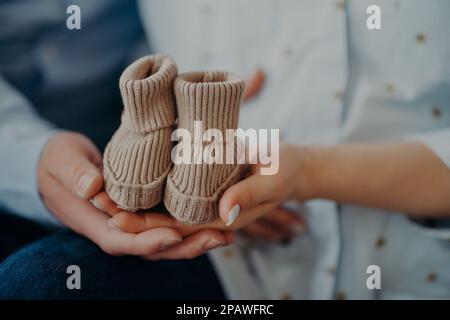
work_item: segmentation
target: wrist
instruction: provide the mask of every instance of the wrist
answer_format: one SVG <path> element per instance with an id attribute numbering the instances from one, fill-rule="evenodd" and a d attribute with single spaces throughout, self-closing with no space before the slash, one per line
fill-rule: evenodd
<path id="1" fill-rule="evenodd" d="M 305 201 L 313 199 L 321 198 L 323 194 L 323 190 L 326 185 L 325 181 L 327 176 L 328 160 L 331 157 L 326 155 L 330 153 L 330 147 L 314 145 L 295 146 L 297 162 L 296 175 L 296 181 L 294 193 L 294 198 L 299 201 Z"/>

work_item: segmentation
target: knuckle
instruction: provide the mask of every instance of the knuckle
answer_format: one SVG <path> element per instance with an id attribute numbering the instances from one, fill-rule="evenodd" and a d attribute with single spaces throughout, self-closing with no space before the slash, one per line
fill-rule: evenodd
<path id="1" fill-rule="evenodd" d="M 189 251 L 187 252 L 185 252 L 184 255 L 184 259 L 191 260 L 195 258 L 199 255 L 197 252 Z"/>
<path id="2" fill-rule="evenodd" d="M 99 245 L 100 249 L 107 254 L 113 256 L 119 256 L 120 254 L 116 248 L 115 248 L 111 245 L 107 243 L 102 243 L 100 244 Z"/>
<path id="3" fill-rule="evenodd" d="M 245 206 L 248 208 L 254 205 L 255 205 L 256 197 L 255 193 L 254 192 L 251 188 L 249 188 L 245 191 L 244 195 L 245 201 Z"/>

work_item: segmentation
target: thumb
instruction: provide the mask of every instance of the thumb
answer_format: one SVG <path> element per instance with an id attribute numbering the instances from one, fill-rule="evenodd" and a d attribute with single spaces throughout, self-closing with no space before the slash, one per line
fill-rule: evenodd
<path id="1" fill-rule="evenodd" d="M 220 218 L 228 225 L 231 225 L 241 211 L 247 210 L 270 200 L 271 198 L 272 192 L 266 176 L 257 175 L 253 175 L 241 181 L 227 189 L 220 200 L 219 207 Z"/>
<path id="2" fill-rule="evenodd" d="M 250 100 L 257 95 L 260 91 L 264 83 L 265 78 L 265 74 L 263 70 L 262 69 L 258 69 L 252 74 L 250 78 L 246 80 L 246 84 L 244 92 L 243 99 L 246 102 Z"/>
<path id="3" fill-rule="evenodd" d="M 55 141 L 50 141 L 51 144 L 49 152 L 47 166 L 48 172 L 53 176 L 66 188 L 79 197 L 86 199 L 91 198 L 101 190 L 103 185 L 103 179 L 100 170 L 98 166 L 101 162 L 101 157 L 98 150 L 89 139 L 79 134 L 65 133 L 60 137 L 56 137 Z"/>

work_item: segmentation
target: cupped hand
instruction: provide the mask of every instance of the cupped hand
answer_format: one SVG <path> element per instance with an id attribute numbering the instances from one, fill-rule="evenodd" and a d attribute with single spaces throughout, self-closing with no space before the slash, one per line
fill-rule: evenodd
<path id="1" fill-rule="evenodd" d="M 296 167 L 295 158 L 290 158 L 291 149 L 283 146 L 281 172 L 274 176 L 258 176 L 259 165 L 252 166 L 250 176 L 227 190 L 220 201 L 220 217 L 211 223 L 199 225 L 189 225 L 183 224 L 166 214 L 153 212 L 141 213 L 126 212 L 117 208 L 115 203 L 103 192 L 99 194 L 93 199 L 93 203 L 101 210 L 112 216 L 108 223 L 113 228 L 132 233 L 137 233 L 159 227 L 165 227 L 174 228 L 180 232 L 183 237 L 207 229 L 211 229 L 227 231 L 238 230 L 249 238 L 275 242 L 288 239 L 305 231 L 306 227 L 304 219 L 296 213 L 281 206 L 282 201 L 289 199 L 294 184 L 290 182 L 295 177 Z M 262 69 L 258 69 L 247 79 L 244 95 L 244 103 L 256 97 L 263 87 L 266 75 Z M 238 216 L 230 220 L 230 212 L 238 213 Z"/>
<path id="2" fill-rule="evenodd" d="M 59 221 L 78 233 L 87 237 L 107 253 L 113 255 L 132 255 L 141 256 L 148 259 L 174 259 L 193 258 L 215 247 L 231 243 L 234 239 L 232 234 L 215 230 L 203 230 L 184 238 L 180 232 L 174 228 L 163 226 L 150 229 L 137 233 L 124 232 L 117 228 L 111 228 L 108 224 L 109 215 L 93 206 L 88 199 L 99 193 L 103 186 L 101 154 L 88 138 L 80 134 L 71 132 L 62 132 L 54 135 L 48 142 L 43 151 L 39 161 L 37 173 L 39 190 L 44 203 Z"/>
<path id="3" fill-rule="evenodd" d="M 296 180 L 303 178 L 300 174 L 296 155 L 297 151 L 294 147 L 283 145 L 280 151 L 280 169 L 277 174 L 269 176 L 261 175 L 259 165 L 252 166 L 248 177 L 226 190 L 219 203 L 220 217 L 211 223 L 198 225 L 188 225 L 179 222 L 168 214 L 151 212 L 147 213 L 139 213 L 127 212 L 117 208 L 114 202 L 103 192 L 94 197 L 93 201 L 96 207 L 109 214 L 111 218 L 108 223 L 112 228 L 116 228 L 126 232 L 137 233 L 157 227 L 165 227 L 174 228 L 180 232 L 183 237 L 207 229 L 212 229 L 226 231 L 240 231 L 247 236 L 253 239 L 260 239 L 268 241 L 278 241 L 285 240 L 305 231 L 306 225 L 303 217 L 281 205 L 284 201 L 292 199 L 297 187 Z"/>

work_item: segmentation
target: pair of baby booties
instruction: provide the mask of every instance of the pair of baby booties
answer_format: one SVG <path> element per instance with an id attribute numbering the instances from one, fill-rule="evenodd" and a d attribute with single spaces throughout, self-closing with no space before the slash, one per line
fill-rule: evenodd
<path id="1" fill-rule="evenodd" d="M 167 55 L 157 54 L 140 58 L 125 69 L 120 78 L 119 84 L 124 106 L 120 126 L 106 147 L 104 155 L 104 170 L 105 190 L 111 199 L 121 208 L 128 211 L 135 211 L 152 208 L 163 200 L 166 208 L 178 221 L 188 224 L 197 224 L 208 223 L 218 217 L 218 203 L 224 191 L 229 187 L 240 180 L 244 169 L 241 164 L 173 164 L 171 157 L 172 147 L 171 135 L 178 119 L 177 127 L 187 129 L 194 136 L 194 121 L 202 121 L 203 130 L 215 128 L 221 131 L 225 138 L 225 129 L 237 129 L 239 111 L 244 89 L 244 82 L 236 75 L 221 71 L 191 72 L 178 75 L 175 61 Z"/>

